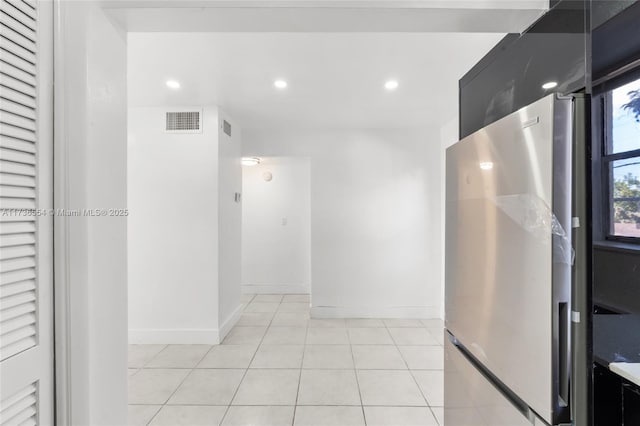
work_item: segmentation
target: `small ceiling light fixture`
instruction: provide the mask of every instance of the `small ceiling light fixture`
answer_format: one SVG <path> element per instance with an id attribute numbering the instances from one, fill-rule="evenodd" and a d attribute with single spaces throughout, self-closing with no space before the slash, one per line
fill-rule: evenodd
<path id="1" fill-rule="evenodd" d="M 285 89 L 288 85 L 286 81 L 284 80 L 279 79 L 274 82 L 274 86 L 279 89 Z"/>
<path id="2" fill-rule="evenodd" d="M 243 157 L 241 161 L 241 164 L 244 166 L 254 166 L 260 164 L 260 158 L 256 157 Z"/>
<path id="3" fill-rule="evenodd" d="M 489 170 L 493 169 L 494 163 L 492 162 L 481 162 L 480 164 L 480 168 L 483 170 Z"/>
<path id="4" fill-rule="evenodd" d="M 384 86 L 386 90 L 392 91 L 393 90 L 397 89 L 399 85 L 398 81 L 394 80 L 390 80 L 386 82 L 385 82 Z"/>
<path id="5" fill-rule="evenodd" d="M 549 90 L 554 88 L 557 87 L 558 83 L 554 81 L 550 81 L 543 84 L 542 87 L 545 90 Z"/>
<path id="6" fill-rule="evenodd" d="M 179 82 L 175 80 L 169 80 L 165 82 L 167 86 L 168 87 L 175 90 L 175 89 L 179 89 L 181 87 Z"/>

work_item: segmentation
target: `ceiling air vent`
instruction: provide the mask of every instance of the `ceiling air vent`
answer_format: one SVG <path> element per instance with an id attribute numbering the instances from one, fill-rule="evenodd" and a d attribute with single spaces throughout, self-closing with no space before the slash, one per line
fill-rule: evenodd
<path id="1" fill-rule="evenodd" d="M 224 133 L 230 137 L 231 137 L 231 133 L 232 129 L 231 128 L 231 124 L 225 120 L 223 120 L 223 129 Z"/>
<path id="2" fill-rule="evenodd" d="M 166 113 L 166 124 L 165 131 L 168 133 L 202 133 L 201 111 L 171 111 Z"/>

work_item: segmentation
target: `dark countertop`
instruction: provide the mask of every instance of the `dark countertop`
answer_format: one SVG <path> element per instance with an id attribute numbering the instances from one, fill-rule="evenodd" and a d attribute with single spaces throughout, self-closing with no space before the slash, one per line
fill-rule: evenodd
<path id="1" fill-rule="evenodd" d="M 619 362 L 640 363 L 640 315 L 632 314 L 596 314 L 593 318 L 593 333 L 594 361 L 607 368 L 611 362 Z"/>

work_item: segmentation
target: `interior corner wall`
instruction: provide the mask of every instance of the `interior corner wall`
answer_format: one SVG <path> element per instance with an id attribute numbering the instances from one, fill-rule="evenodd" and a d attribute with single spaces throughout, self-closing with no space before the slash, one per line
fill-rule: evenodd
<path id="1" fill-rule="evenodd" d="M 126 163 L 127 159 L 126 124 L 126 95 L 127 91 L 126 70 L 127 63 L 125 31 L 114 26 L 101 10 L 93 9 L 89 22 L 87 59 L 90 66 L 86 82 L 88 89 L 88 125 L 87 141 L 90 153 L 87 163 L 89 177 L 86 182 L 90 208 L 119 210 L 127 207 Z M 93 371 L 90 379 L 92 383 L 101 383 L 91 395 L 93 425 L 112 424 L 111 417 L 120 414 L 121 405 L 109 406 L 104 400 L 112 397 L 112 392 L 122 392 L 121 368 L 126 360 L 126 333 L 127 313 L 125 301 L 127 297 L 127 250 L 126 239 L 128 222 L 125 217 L 112 216 L 88 220 L 90 251 L 89 263 L 90 305 L 93 326 L 91 330 L 91 349 L 90 364 Z M 122 402 L 124 395 L 117 399 Z"/>
<path id="2" fill-rule="evenodd" d="M 262 157 L 259 165 L 243 167 L 242 267 L 242 288 L 244 293 L 269 294 L 308 294 L 310 290 L 311 259 L 310 186 L 310 159 L 303 157 Z"/>
<path id="3" fill-rule="evenodd" d="M 242 312 L 241 305 L 241 259 L 242 195 L 242 176 L 241 155 L 242 137 L 240 125 L 236 122 L 222 110 L 218 108 L 218 186 L 217 190 L 218 216 L 218 253 L 219 257 L 218 266 L 218 309 L 219 339 L 222 340 L 239 319 Z M 224 122 L 230 125 L 230 136 L 224 130 Z M 238 193 L 241 198 L 236 198 Z"/>
<path id="4" fill-rule="evenodd" d="M 128 247 L 129 303 L 129 343 L 135 343 L 218 344 L 219 267 L 218 260 L 218 157 L 218 109 L 212 105 L 203 108 L 202 133 L 178 134 L 164 132 L 166 108 L 150 107 L 129 107 L 128 162 L 128 197 L 129 219 Z"/>
<path id="5" fill-rule="evenodd" d="M 311 225 L 311 281 L 312 317 L 339 317 L 438 318 L 441 310 L 441 162 L 439 129 L 403 130 L 253 130 L 244 132 L 243 155 L 305 157 L 311 160 L 310 187 Z"/>

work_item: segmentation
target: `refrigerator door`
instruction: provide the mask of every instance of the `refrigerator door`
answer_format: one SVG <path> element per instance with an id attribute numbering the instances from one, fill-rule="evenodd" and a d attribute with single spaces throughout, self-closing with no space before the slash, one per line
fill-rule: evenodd
<path id="1" fill-rule="evenodd" d="M 534 424 L 530 419 L 529 413 L 520 409 L 506 396 L 469 361 L 457 347 L 445 338 L 445 392 L 444 425 L 449 426 L 530 426 Z"/>
<path id="2" fill-rule="evenodd" d="M 446 288 L 445 293 L 446 327 L 477 360 L 548 423 L 557 424 L 568 420 L 570 359 L 569 330 L 571 264 L 573 260 L 571 245 L 571 101 L 550 95 L 494 123 L 462 140 L 447 150 L 446 251 Z"/>

